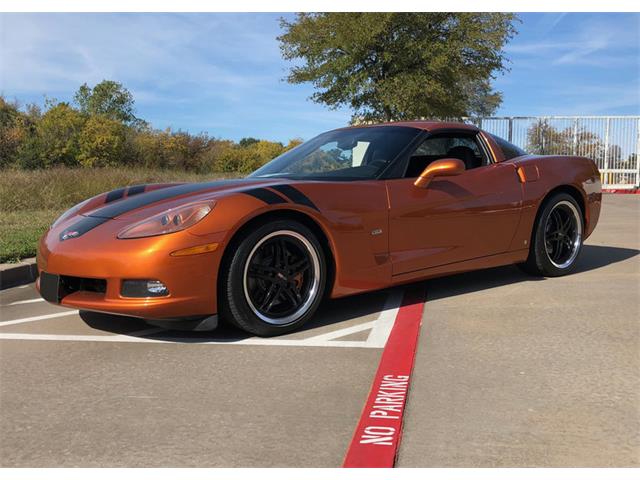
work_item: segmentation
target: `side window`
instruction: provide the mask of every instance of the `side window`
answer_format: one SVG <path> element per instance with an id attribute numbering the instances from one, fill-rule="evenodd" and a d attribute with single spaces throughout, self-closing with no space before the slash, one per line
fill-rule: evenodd
<path id="1" fill-rule="evenodd" d="M 409 159 L 407 170 L 405 174 L 405 178 L 413 178 L 418 177 L 427 166 L 434 161 L 445 158 L 458 158 L 464 162 L 467 170 L 489 164 L 489 162 L 476 138 L 475 134 L 441 134 L 431 136 L 426 139 L 418 146 Z"/>
<path id="2" fill-rule="evenodd" d="M 449 139 L 445 137 L 430 137 L 420 144 L 412 155 L 413 156 L 423 156 L 427 155 L 436 156 L 440 156 L 445 155 L 448 150 Z"/>
<path id="3" fill-rule="evenodd" d="M 501 138 L 494 135 L 490 135 L 496 142 L 502 151 L 506 161 L 517 157 L 522 156 L 527 154 L 525 151 Z"/>

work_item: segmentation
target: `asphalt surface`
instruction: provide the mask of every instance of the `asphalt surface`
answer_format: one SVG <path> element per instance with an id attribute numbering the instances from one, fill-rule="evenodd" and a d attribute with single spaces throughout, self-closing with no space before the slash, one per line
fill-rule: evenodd
<path id="1" fill-rule="evenodd" d="M 303 331 L 275 339 L 254 339 L 227 328 L 206 335 L 162 331 L 133 319 L 71 311 L 39 301 L 33 285 L 0 291 L 0 465 L 4 467 L 111 466 L 179 467 L 183 466 L 220 467 L 340 467 L 363 407 L 403 291 L 399 288 L 327 302 L 312 322 Z M 533 279 L 512 266 L 429 281 L 421 332 L 397 465 L 401 467 L 478 466 L 639 466 L 640 458 L 640 195 L 606 195 L 599 225 L 582 252 L 577 274 L 557 279 Z"/>

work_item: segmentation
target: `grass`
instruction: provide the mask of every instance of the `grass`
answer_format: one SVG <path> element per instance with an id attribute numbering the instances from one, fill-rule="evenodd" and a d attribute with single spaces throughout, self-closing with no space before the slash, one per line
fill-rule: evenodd
<path id="1" fill-rule="evenodd" d="M 67 209 L 89 197 L 127 185 L 173 181 L 199 182 L 224 177 L 225 175 L 198 174 L 176 171 L 124 168 L 81 169 L 59 168 L 32 171 L 20 170 L 0 170 L 0 263 L 20 261 L 22 259 L 35 256 L 38 240 L 56 218 Z"/>

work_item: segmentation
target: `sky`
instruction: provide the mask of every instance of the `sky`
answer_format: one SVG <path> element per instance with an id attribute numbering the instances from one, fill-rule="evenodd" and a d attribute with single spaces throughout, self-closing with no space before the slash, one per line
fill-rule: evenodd
<path id="1" fill-rule="evenodd" d="M 82 83 L 93 85 L 104 79 L 120 81 L 134 95 L 137 115 L 158 128 L 170 128 L 237 140 L 248 136 L 285 142 L 292 138 L 308 139 L 323 131 L 347 124 L 351 115 L 348 109 L 333 110 L 308 100 L 313 91 L 312 85 L 292 85 L 284 81 L 289 64 L 282 59 L 276 37 L 280 34 L 279 17 L 291 18 L 293 14 L 218 14 L 0 14 L 0 94 L 20 102 L 42 104 L 45 96 L 68 102 Z M 498 75 L 494 83 L 496 89 L 503 92 L 503 102 L 496 116 L 559 115 L 640 115 L 640 14 L 563 13 L 526 13 L 519 15 L 518 34 L 505 48 L 510 71 Z"/>

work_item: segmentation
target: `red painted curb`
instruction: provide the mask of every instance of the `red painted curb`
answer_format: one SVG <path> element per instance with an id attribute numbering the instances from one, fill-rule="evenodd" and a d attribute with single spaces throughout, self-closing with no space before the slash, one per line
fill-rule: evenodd
<path id="1" fill-rule="evenodd" d="M 618 194 L 640 194 L 640 189 L 604 189 L 603 188 L 602 193 Z"/>
<path id="2" fill-rule="evenodd" d="M 406 290 L 393 327 L 386 344 L 367 400 L 345 457 L 342 467 L 351 468 L 390 468 L 394 466 L 402 432 L 402 420 L 406 403 L 425 301 L 425 288 L 414 287 Z"/>

